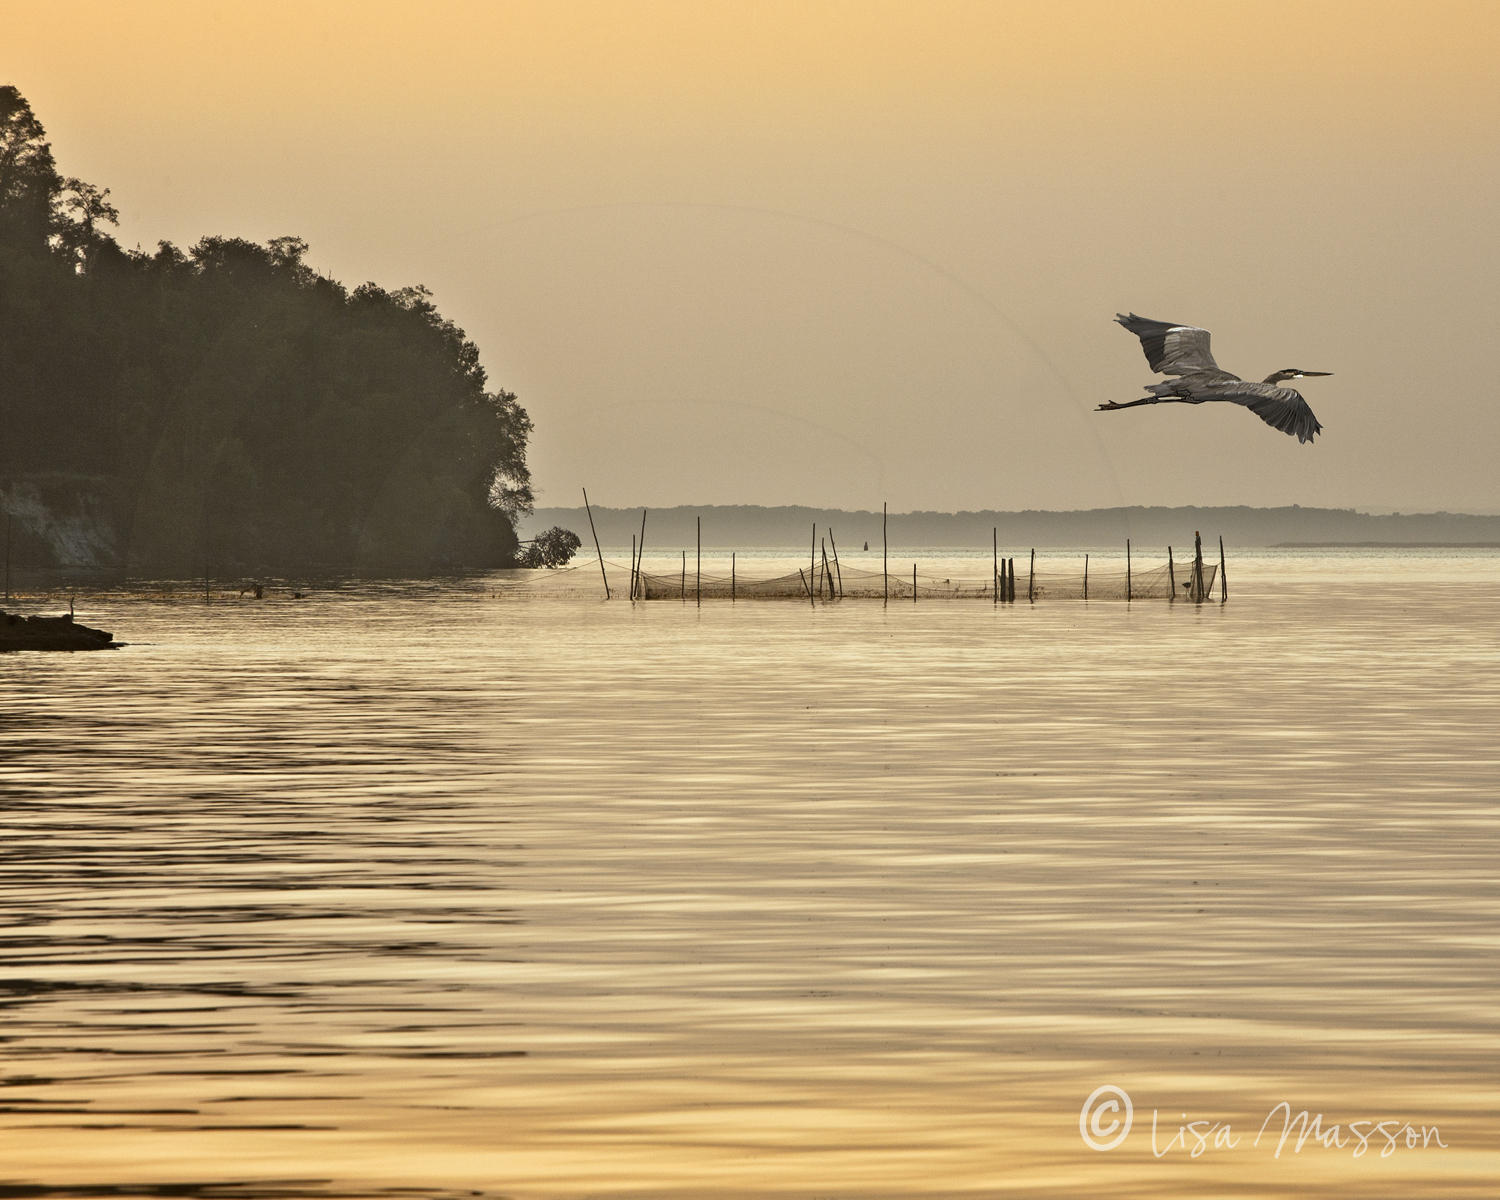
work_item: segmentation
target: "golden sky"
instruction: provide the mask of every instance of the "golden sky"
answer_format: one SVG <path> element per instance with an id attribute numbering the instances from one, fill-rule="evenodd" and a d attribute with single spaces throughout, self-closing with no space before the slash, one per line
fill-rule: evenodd
<path id="1" fill-rule="evenodd" d="M 1 3 L 0 74 L 25 92 L 49 130 L 61 169 L 111 188 L 127 245 L 223 234 L 307 236 L 315 265 L 348 282 L 425 283 L 480 345 L 496 382 L 516 389 L 538 422 L 533 462 L 544 499 L 569 504 L 582 483 L 606 503 L 750 502 L 909 507 L 1073 507 L 1118 503 L 1289 503 L 1500 510 L 1500 422 L 1485 382 L 1496 317 L 1500 5 L 1492 3 L 566 3 Z M 1132 399 L 1150 371 L 1112 316 L 1116 309 L 1209 326 L 1224 367 L 1254 378 L 1286 365 L 1337 372 L 1304 388 L 1328 432 L 1304 448 L 1238 410 L 1174 409 L 1092 415 L 1099 399 Z"/>

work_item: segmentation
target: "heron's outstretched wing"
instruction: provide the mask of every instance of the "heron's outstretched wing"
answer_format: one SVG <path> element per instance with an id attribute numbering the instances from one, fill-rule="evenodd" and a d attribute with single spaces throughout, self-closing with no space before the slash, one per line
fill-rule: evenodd
<path id="1" fill-rule="evenodd" d="M 1231 387 L 1215 389 L 1215 396 L 1247 407 L 1269 425 L 1289 435 L 1295 435 L 1301 443 L 1307 443 L 1323 429 L 1302 395 L 1295 390 L 1262 383 L 1242 382 Z"/>
<path id="2" fill-rule="evenodd" d="M 1205 329 L 1152 320 L 1132 314 L 1117 314 L 1116 321 L 1139 338 L 1151 368 L 1158 373 L 1181 376 L 1205 371 L 1218 372 L 1219 368 L 1210 351 L 1210 333 Z"/>

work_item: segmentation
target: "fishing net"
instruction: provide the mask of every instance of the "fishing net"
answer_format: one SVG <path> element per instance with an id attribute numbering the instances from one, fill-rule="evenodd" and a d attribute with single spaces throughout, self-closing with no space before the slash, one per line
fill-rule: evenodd
<path id="1" fill-rule="evenodd" d="M 804 567 L 793 573 L 768 578 L 710 575 L 697 576 L 691 572 L 665 576 L 641 571 L 637 591 L 638 599 L 796 599 L 800 600 L 873 599 L 958 599 L 995 600 L 998 579 L 889 574 L 821 562 L 814 571 Z M 1048 571 L 1031 574 L 1017 570 L 1013 599 L 1167 599 L 1175 594 L 1183 598 L 1209 597 L 1218 569 L 1204 563 L 1201 584 L 1195 588 L 1191 563 L 1179 570 L 1166 566 L 1140 571 L 1120 572 Z"/>
<path id="2" fill-rule="evenodd" d="M 639 570 L 632 581 L 629 564 L 607 562 L 612 597 L 645 600 L 820 600 L 859 599 L 920 600 L 935 599 L 996 601 L 998 584 L 1000 600 L 1096 599 L 1100 600 L 1213 599 L 1218 576 L 1218 564 L 1185 562 L 1111 571 L 1046 569 L 1032 573 L 1025 562 L 1014 566 L 1014 579 L 1007 582 L 989 574 L 981 578 L 872 571 L 829 560 L 771 577 L 748 575 L 733 569 L 729 574 L 699 573 L 691 566 L 667 573 Z M 600 596 L 604 588 L 597 564 L 581 565 L 556 571 L 530 573 L 512 585 L 532 595 Z M 1006 559 L 1007 578 L 1012 569 Z"/>

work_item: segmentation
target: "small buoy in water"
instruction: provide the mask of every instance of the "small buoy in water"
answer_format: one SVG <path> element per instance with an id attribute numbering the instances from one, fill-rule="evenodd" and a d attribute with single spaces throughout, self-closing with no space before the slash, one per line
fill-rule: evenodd
<path id="1" fill-rule="evenodd" d="M 293 597 L 295 599 L 300 599 L 304 598 L 304 594 L 300 592 L 294 592 Z"/>
<path id="2" fill-rule="evenodd" d="M 869 550 L 869 544 L 867 540 L 864 544 L 864 550 L 867 551 Z"/>

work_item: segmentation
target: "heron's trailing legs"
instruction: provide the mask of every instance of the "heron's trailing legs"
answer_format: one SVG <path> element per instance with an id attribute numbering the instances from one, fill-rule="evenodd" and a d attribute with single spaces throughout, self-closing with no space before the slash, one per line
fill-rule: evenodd
<path id="1" fill-rule="evenodd" d="M 1202 403 L 1203 400 L 1182 396 L 1169 395 L 1146 397 L 1135 401 L 1122 403 L 1110 401 L 1099 405 L 1097 411 L 1108 411 L 1128 408 L 1148 404 L 1167 402 Z"/>

